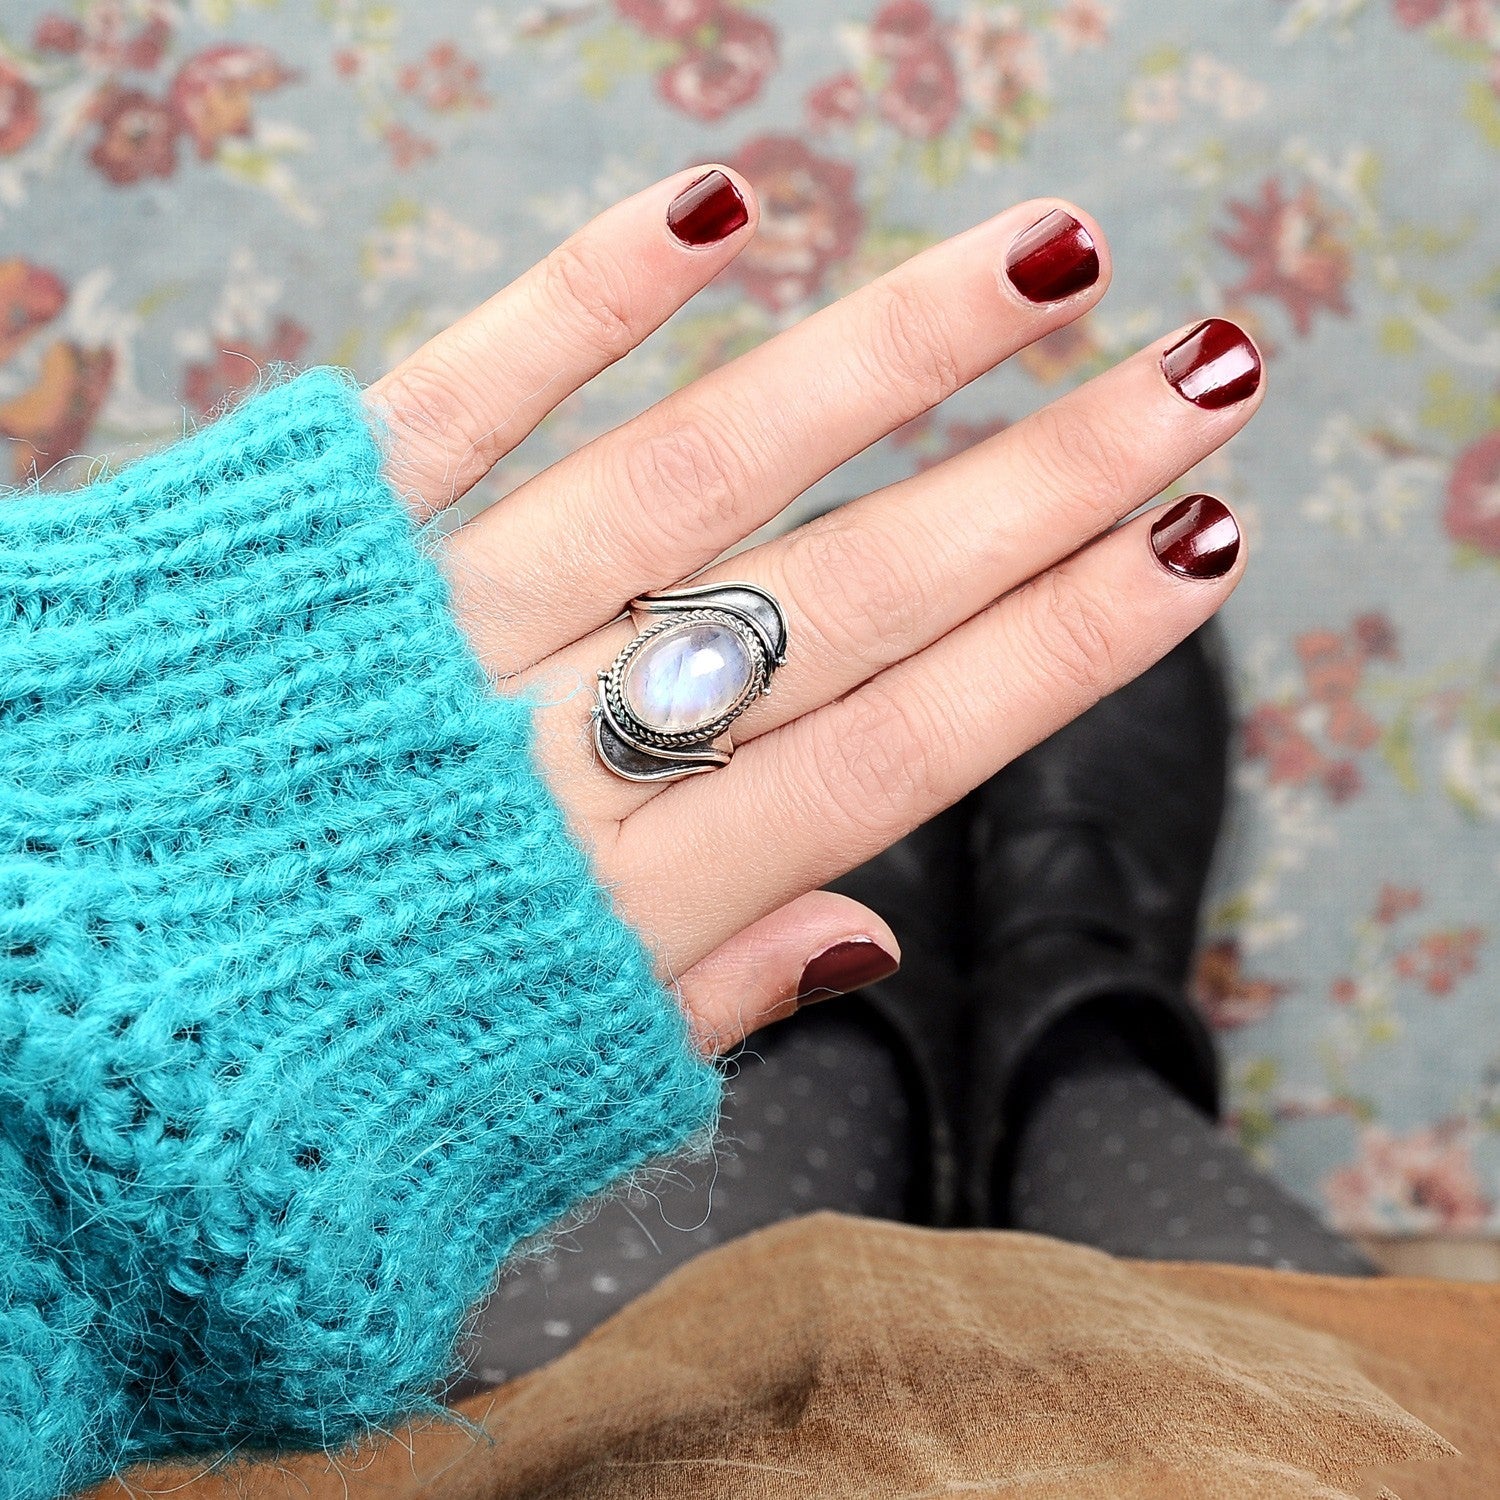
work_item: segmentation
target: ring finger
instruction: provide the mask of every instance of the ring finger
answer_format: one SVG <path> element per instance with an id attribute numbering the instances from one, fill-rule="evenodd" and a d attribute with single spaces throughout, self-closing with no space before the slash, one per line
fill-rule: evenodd
<path id="1" fill-rule="evenodd" d="M 1226 441 L 1250 418 L 1260 399 L 1260 356 L 1244 331 L 1221 319 L 1168 336 L 1000 434 L 935 468 L 840 508 L 817 521 L 711 569 L 696 583 L 741 578 L 770 588 L 788 613 L 793 649 L 771 695 L 756 702 L 732 727 L 734 741 L 742 745 L 856 688 L 877 672 L 920 651 L 1017 586 L 1068 556 L 1130 513 Z M 609 661 L 635 628 L 620 621 L 558 659 L 553 681 L 580 680 Z M 661 789 L 590 774 L 581 793 L 599 816 L 625 816 Z M 578 720 L 584 705 L 558 695 L 556 713 Z M 576 728 L 562 733 L 564 756 L 575 761 Z"/>

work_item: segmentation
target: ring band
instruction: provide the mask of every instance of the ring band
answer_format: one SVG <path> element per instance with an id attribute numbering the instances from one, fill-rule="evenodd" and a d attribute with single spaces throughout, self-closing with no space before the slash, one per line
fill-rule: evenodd
<path id="1" fill-rule="evenodd" d="M 640 782 L 666 781 L 719 768 L 732 757 L 728 728 L 752 702 L 769 691 L 773 673 L 785 661 L 788 639 L 786 616 L 776 598 L 755 584 L 732 582 L 646 594 L 630 602 L 631 613 L 648 618 L 642 629 L 598 675 L 598 702 L 594 710 L 595 747 L 602 763 L 619 777 Z"/>

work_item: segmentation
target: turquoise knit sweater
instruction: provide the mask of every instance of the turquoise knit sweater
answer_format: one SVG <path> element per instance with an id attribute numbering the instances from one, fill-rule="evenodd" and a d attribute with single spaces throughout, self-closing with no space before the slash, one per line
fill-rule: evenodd
<path id="1" fill-rule="evenodd" d="M 424 1407 L 452 1360 L 463 1319 L 514 1245 L 633 1169 L 712 1127 L 720 1089 L 638 939 L 612 912 L 532 763 L 529 707 L 492 691 L 450 616 L 444 583 L 386 482 L 354 388 L 341 374 L 319 370 L 257 396 L 221 422 L 78 493 L 0 498 L 0 1497 L 48 1500 L 141 1459 L 208 1451 L 332 1447 Z"/>

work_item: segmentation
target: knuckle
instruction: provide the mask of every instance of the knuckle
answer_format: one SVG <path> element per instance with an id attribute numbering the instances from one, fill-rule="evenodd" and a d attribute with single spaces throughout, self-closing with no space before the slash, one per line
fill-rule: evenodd
<path id="1" fill-rule="evenodd" d="M 1076 401 L 1064 399 L 1039 409 L 1030 419 L 1032 452 L 1051 505 L 1077 505 L 1087 535 L 1111 518 L 1120 497 L 1133 487 L 1129 481 L 1137 465 L 1132 435 L 1112 417 Z"/>
<path id="2" fill-rule="evenodd" d="M 963 384 L 961 365 L 955 349 L 947 314 L 937 300 L 920 284 L 909 278 L 877 283 L 870 290 L 876 304 L 872 321 L 873 335 L 867 345 L 867 357 L 881 383 L 894 393 L 899 411 L 904 414 L 937 406 Z"/>
<path id="3" fill-rule="evenodd" d="M 926 811 L 931 803 L 931 768 L 939 741 L 927 731 L 915 704 L 873 682 L 846 703 L 846 712 L 820 716 L 819 742 L 815 749 L 823 808 L 870 841 L 884 842 L 891 832 L 903 828 Z"/>
<path id="4" fill-rule="evenodd" d="M 1118 650 L 1114 634 L 1114 620 L 1106 604 L 1080 586 L 1064 568 L 1058 568 L 1039 576 L 1034 586 L 1033 607 L 1037 614 L 1033 638 L 1041 642 L 1044 672 L 1048 678 L 1059 679 L 1078 694 L 1085 705 L 1098 700 L 1116 681 Z"/>
<path id="5" fill-rule="evenodd" d="M 919 631 L 924 609 L 924 592 L 913 575 L 911 564 L 891 539 L 855 522 L 835 520 L 813 524 L 796 542 L 786 567 L 796 577 L 787 584 L 790 596 L 799 599 L 803 614 L 832 657 L 882 664 L 898 658 Z"/>
<path id="6" fill-rule="evenodd" d="M 579 330 L 588 345 L 613 358 L 630 351 L 640 341 L 633 283 L 629 270 L 616 258 L 583 238 L 563 243 L 542 262 L 543 295 L 550 315 L 562 317 Z"/>
<path id="7" fill-rule="evenodd" d="M 412 359 L 397 367 L 383 382 L 381 396 L 389 424 L 425 447 L 455 448 L 466 441 L 465 430 L 469 422 L 468 403 L 458 380 L 442 360 Z"/>
<path id="8" fill-rule="evenodd" d="M 685 541 L 700 542 L 718 551 L 732 535 L 741 491 L 736 445 L 726 435 L 717 433 L 695 417 L 688 417 L 658 432 L 624 444 L 625 483 L 640 502 L 638 514 L 655 520 L 653 546 L 668 539 L 675 554 Z"/>

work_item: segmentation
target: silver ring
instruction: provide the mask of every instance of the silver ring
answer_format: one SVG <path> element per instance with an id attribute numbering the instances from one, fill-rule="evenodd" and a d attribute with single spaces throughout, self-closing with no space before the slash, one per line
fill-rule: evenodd
<path id="1" fill-rule="evenodd" d="M 616 775 L 637 782 L 661 782 L 716 769 L 728 763 L 733 751 L 727 730 L 752 702 L 769 691 L 773 674 L 786 658 L 788 635 L 785 613 L 773 595 L 753 583 L 733 582 L 646 594 L 630 602 L 630 612 L 646 618 L 642 629 L 598 675 L 598 702 L 593 712 L 595 745 L 600 761 Z"/>

